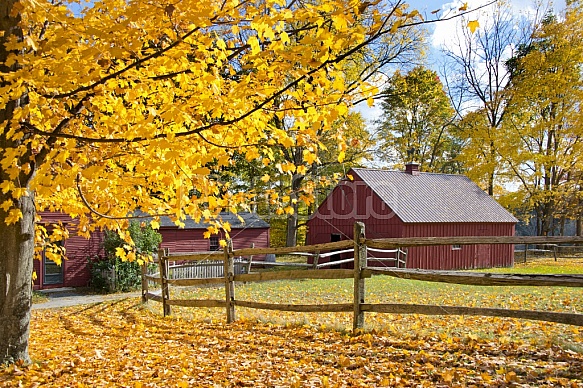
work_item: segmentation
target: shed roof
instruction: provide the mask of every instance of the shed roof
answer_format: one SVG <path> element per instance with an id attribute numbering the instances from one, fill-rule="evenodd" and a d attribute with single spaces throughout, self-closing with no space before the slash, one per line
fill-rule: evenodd
<path id="1" fill-rule="evenodd" d="M 468 178 L 462 175 L 432 173 L 422 172 L 417 175 L 412 175 L 403 171 L 394 171 L 375 169 L 353 168 L 352 172 L 363 180 L 390 208 L 404 223 L 412 223 L 472 222 L 481 223 L 516 223 L 517 219 Z"/>
<path id="2" fill-rule="evenodd" d="M 260 229 L 261 228 L 269 228 L 270 226 L 267 222 L 260 218 L 256 213 L 246 212 L 240 212 L 236 214 L 231 212 L 221 212 L 217 218 L 223 222 L 228 222 L 231 226 L 232 229 L 254 228 Z M 197 222 L 188 216 L 184 222 L 185 226 L 181 229 L 205 229 L 210 226 L 210 223 L 202 221 Z M 160 218 L 160 227 L 178 227 L 169 217 L 164 216 Z M 243 222 L 238 218 L 242 218 Z M 140 213 L 139 211 L 135 213 Z"/>

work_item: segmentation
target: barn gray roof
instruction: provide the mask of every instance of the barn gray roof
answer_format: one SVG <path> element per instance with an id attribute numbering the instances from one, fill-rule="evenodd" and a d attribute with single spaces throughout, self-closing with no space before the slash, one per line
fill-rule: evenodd
<path id="1" fill-rule="evenodd" d="M 233 229 L 251 228 L 269 228 L 270 226 L 267 222 L 260 218 L 257 214 L 249 212 L 240 212 L 236 214 L 231 212 L 221 212 L 217 218 L 223 222 L 229 222 L 229 223 Z M 201 220 L 200 222 L 196 222 L 192 218 L 187 216 L 186 220 L 184 222 L 184 229 L 206 229 L 210 224 Z M 177 227 L 175 223 L 168 217 L 164 216 L 160 218 L 160 227 Z M 135 215 L 146 214 L 136 210 Z M 243 223 L 237 216 L 238 214 L 243 219 Z M 147 220 L 152 220 L 151 218 L 147 218 Z"/>
<path id="2" fill-rule="evenodd" d="M 421 172 L 417 175 L 412 175 L 403 171 L 393 171 L 374 169 L 355 168 L 351 170 L 368 185 L 403 222 L 410 223 L 466 222 L 516 223 L 517 219 L 467 177 L 460 175 Z"/>

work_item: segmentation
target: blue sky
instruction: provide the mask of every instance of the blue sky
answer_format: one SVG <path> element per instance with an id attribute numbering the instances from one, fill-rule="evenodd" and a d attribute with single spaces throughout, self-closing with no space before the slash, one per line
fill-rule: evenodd
<path id="1" fill-rule="evenodd" d="M 459 28 L 468 28 L 460 22 L 460 18 L 448 21 L 435 23 L 427 26 L 429 31 L 427 56 L 424 64 L 439 73 L 439 65 L 443 58 L 440 49 L 443 44 L 448 44 L 456 40 L 454 38 Z M 444 1 L 429 1 L 413 0 L 409 2 L 411 9 L 417 9 L 424 17 L 427 20 L 435 19 L 435 15 L 431 14 L 432 11 L 440 9 L 441 10 L 437 15 L 442 17 L 455 14 L 464 3 L 468 3 L 468 9 L 475 9 L 480 6 L 491 2 L 491 0 L 459 0 L 446 2 Z M 513 12 L 517 15 L 532 15 L 535 11 L 535 0 L 513 0 L 508 2 Z M 374 107 L 370 108 L 364 102 L 358 105 L 356 110 L 362 113 L 369 123 L 380 116 L 381 112 L 378 100 Z M 483 24 L 487 23 L 488 14 L 494 7 L 489 6 L 469 16 L 472 20 L 476 19 Z M 560 0 L 550 4 L 555 13 L 561 13 L 565 6 L 565 0 Z"/>

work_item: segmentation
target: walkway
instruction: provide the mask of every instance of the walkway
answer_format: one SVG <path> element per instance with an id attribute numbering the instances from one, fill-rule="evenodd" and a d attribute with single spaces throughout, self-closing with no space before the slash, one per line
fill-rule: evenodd
<path id="1" fill-rule="evenodd" d="M 140 291 L 126 293 L 106 294 L 89 294 L 82 290 L 78 290 L 74 288 L 58 288 L 60 289 L 44 290 L 38 291 L 44 294 L 50 299 L 46 302 L 32 305 L 32 309 L 47 309 L 60 308 L 79 305 L 100 303 L 113 300 L 117 300 L 127 298 L 138 298 L 142 295 Z"/>

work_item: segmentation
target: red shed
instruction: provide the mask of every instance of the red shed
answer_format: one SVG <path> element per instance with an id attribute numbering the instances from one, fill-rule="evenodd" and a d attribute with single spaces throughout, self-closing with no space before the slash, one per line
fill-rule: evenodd
<path id="1" fill-rule="evenodd" d="M 40 289 L 62 287 L 83 287 L 89 285 L 90 275 L 88 267 L 88 257 L 106 257 L 102 246 L 103 240 L 103 233 L 99 231 L 93 232 L 89 239 L 77 235 L 77 229 L 78 221 L 62 213 L 54 212 L 40 212 L 41 222 L 50 230 L 52 224 L 63 223 L 69 232 L 69 237 L 64 242 L 67 257 L 60 266 L 45 258 L 34 261 L 34 269 L 38 277 L 34 282 L 34 289 Z M 167 217 L 161 217 L 159 231 L 162 236 L 161 248 L 168 248 L 171 253 L 181 253 L 219 250 L 219 239 L 225 237 L 220 234 L 205 240 L 203 235 L 209 224 L 196 222 L 190 218 L 186 219 L 184 228 L 179 228 Z M 269 247 L 270 239 L 270 225 L 255 214 L 246 212 L 238 213 L 241 219 L 231 212 L 222 212 L 219 217 L 224 222 L 229 222 L 231 226 L 230 236 L 233 241 L 234 249 L 247 248 L 254 244 L 257 248 Z M 255 260 L 261 260 L 263 257 L 256 257 Z"/>
<path id="2" fill-rule="evenodd" d="M 516 220 L 513 216 L 469 179 L 461 175 L 419 172 L 417 164 L 408 164 L 405 171 L 354 168 L 347 174 L 350 179 L 344 179 L 337 185 L 308 221 L 307 244 L 316 244 L 353 238 L 353 225 L 357 220 L 365 224 L 367 238 L 428 237 L 473 236 L 513 236 Z M 408 249 L 407 268 L 438 269 L 461 269 L 512 266 L 514 259 L 513 245 L 468 245 L 456 246 L 413 247 Z M 371 251 L 368 257 L 388 257 L 375 255 Z"/>
<path id="3" fill-rule="evenodd" d="M 185 219 L 185 225 L 182 229 L 177 226 L 167 217 L 161 217 L 160 222 L 160 232 L 162 236 L 161 248 L 168 248 L 170 253 L 202 252 L 220 250 L 219 240 L 225 237 L 223 233 L 211 236 L 210 239 L 205 239 L 203 235 L 210 224 L 203 222 L 196 222 L 190 218 Z M 253 243 L 256 248 L 265 248 L 269 247 L 270 241 L 270 225 L 256 214 L 249 212 L 241 212 L 236 214 L 229 212 L 221 212 L 218 217 L 223 223 L 228 222 L 231 226 L 230 238 L 232 239 L 233 249 L 249 248 Z"/>

